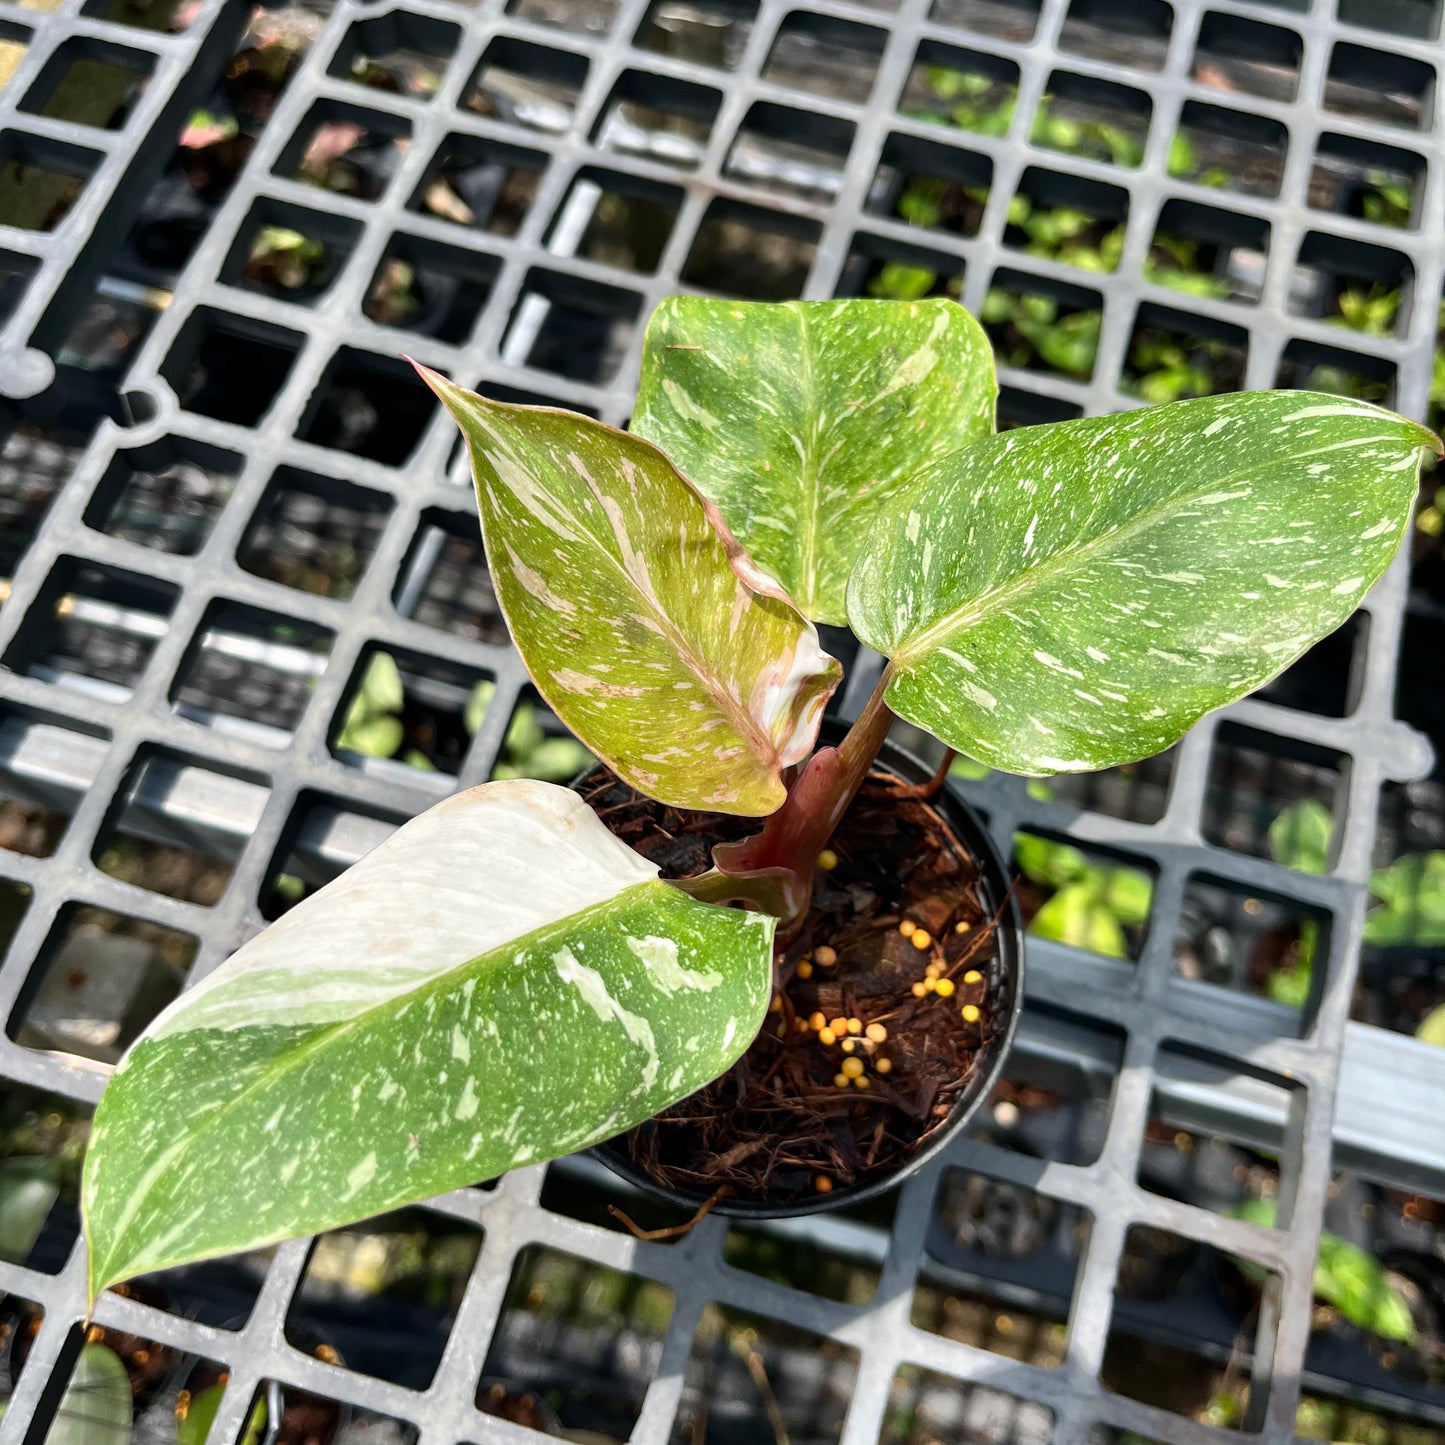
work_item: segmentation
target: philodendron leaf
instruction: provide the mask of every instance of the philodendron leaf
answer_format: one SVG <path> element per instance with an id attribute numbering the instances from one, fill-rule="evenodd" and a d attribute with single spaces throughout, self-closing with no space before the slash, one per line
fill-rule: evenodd
<path id="1" fill-rule="evenodd" d="M 1152 755 L 1176 741 L 1200 716 L 1260 686 L 1348 616 L 1395 555 L 1415 496 L 1421 449 L 1440 445 L 1425 428 L 1370 405 L 1307 392 L 1265 392 L 1186 401 L 1129 414 L 1025 429 L 982 441 L 935 464 L 875 525 L 849 584 L 849 615 L 856 634 L 893 661 L 886 700 L 896 713 L 985 764 L 1026 775 L 1098 769 Z"/>
<path id="2" fill-rule="evenodd" d="M 91 1298 L 109 1284 L 135 1274 L 333 1227 L 598 1142 L 642 1121 L 722 1073 L 754 1038 L 770 996 L 773 918 L 698 902 L 658 878 L 657 869 L 614 838 L 575 794 L 547 783 L 491 783 L 451 798 L 417 817 L 328 886 L 299 904 L 166 1010 L 123 1058 L 98 1108 L 83 1178 Z"/>
<path id="3" fill-rule="evenodd" d="M 826 623 L 846 623 L 845 584 L 874 519 L 926 464 L 993 432 L 997 386 L 991 350 L 979 323 L 949 299 L 911 301 L 852 300 L 767 304 L 676 296 L 661 302 L 648 325 L 633 431 L 658 444 L 719 509 L 725 521 L 757 563 L 778 579 L 806 616 Z"/>
<path id="4" fill-rule="evenodd" d="M 841 675 L 838 663 L 821 651 L 815 630 L 774 583 L 755 569 L 711 508 L 656 446 L 571 412 L 488 402 L 419 367 L 462 430 L 471 453 L 489 568 L 509 629 L 539 691 L 564 723 L 626 780 L 652 797 L 677 806 L 756 816 L 773 812 L 786 796 L 780 772 L 810 755 L 824 705 Z"/>

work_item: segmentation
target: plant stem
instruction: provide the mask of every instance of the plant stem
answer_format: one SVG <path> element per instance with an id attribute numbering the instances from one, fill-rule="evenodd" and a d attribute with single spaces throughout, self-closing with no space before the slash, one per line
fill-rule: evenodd
<path id="1" fill-rule="evenodd" d="M 895 717 L 883 699 L 892 675 L 887 668 L 858 718 L 838 748 L 822 747 L 811 757 L 780 808 L 768 818 L 760 834 L 714 848 L 715 871 L 690 881 L 689 892 L 716 900 L 722 897 L 740 898 L 777 915 L 783 921 L 782 939 L 798 929 L 810 903 L 814 870 L 818 856 L 839 825 L 875 761 Z"/>

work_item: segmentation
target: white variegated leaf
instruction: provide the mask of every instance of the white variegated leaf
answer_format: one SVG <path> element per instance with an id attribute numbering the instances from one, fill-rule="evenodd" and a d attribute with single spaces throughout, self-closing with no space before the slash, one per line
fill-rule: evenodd
<path id="1" fill-rule="evenodd" d="M 599 1141 L 642 1121 L 723 1072 L 755 1036 L 770 992 L 773 918 L 700 903 L 658 878 L 656 869 L 614 838 L 575 794 L 551 784 L 517 781 L 488 784 L 448 799 L 410 822 L 331 884 L 284 916 L 164 1012 L 124 1057 L 98 1108 L 83 1185 L 92 1295 L 122 1277 L 339 1225 Z"/>
<path id="2" fill-rule="evenodd" d="M 893 660 L 885 701 L 901 716 L 988 766 L 1031 775 L 1098 769 L 1152 755 L 1176 741 L 1200 716 L 1262 685 L 1348 616 L 1388 565 L 1407 525 L 1423 449 L 1440 445 L 1425 428 L 1377 407 L 1319 394 L 1278 391 L 1189 400 L 1128 414 L 1018 430 L 974 444 L 927 469 L 876 525 L 849 584 L 849 615 L 858 637 Z"/>

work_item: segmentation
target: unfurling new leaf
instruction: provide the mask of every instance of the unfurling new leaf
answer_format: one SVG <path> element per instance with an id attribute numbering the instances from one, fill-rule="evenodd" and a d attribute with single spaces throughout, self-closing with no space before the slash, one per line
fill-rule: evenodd
<path id="1" fill-rule="evenodd" d="M 330 885 L 286 914 L 163 1013 L 124 1057 L 97 1111 L 83 1182 L 91 1294 L 134 1274 L 333 1227 L 595 1143 L 640 1122 L 719 1075 L 757 1033 L 770 994 L 773 918 L 700 903 L 658 879 L 657 870 L 612 836 L 576 794 L 545 783 L 490 783 L 447 800 L 410 822 Z"/>
<path id="2" fill-rule="evenodd" d="M 704 500 L 661 452 L 648 442 L 569 412 L 489 402 L 422 368 L 422 374 L 454 416 L 470 447 L 489 569 L 512 636 L 543 698 L 582 741 L 643 793 L 673 805 L 757 816 L 773 812 L 786 796 L 780 773 L 811 753 L 823 707 L 841 675 L 837 662 L 821 651 L 815 631 L 774 583 L 756 571 Z"/>
<path id="3" fill-rule="evenodd" d="M 1374 406 L 1311 393 L 1269 392 L 1186 401 L 1130 414 L 1021 430 L 977 443 L 932 465 L 874 526 L 849 585 L 849 615 L 858 636 L 893 662 L 886 700 L 895 712 L 982 763 L 1026 775 L 1099 769 L 1149 756 L 1174 743 L 1200 716 L 1258 687 L 1345 619 L 1395 556 L 1415 492 L 1422 448 L 1440 446 L 1426 429 Z"/>
<path id="4" fill-rule="evenodd" d="M 820 622 L 846 624 L 845 585 L 873 520 L 933 461 L 993 432 L 997 386 L 991 350 L 981 326 L 965 309 L 950 300 L 747 303 L 680 296 L 661 302 L 647 329 L 634 431 L 656 443 L 719 509 L 727 525 L 761 567 L 777 578 L 805 615 Z"/>

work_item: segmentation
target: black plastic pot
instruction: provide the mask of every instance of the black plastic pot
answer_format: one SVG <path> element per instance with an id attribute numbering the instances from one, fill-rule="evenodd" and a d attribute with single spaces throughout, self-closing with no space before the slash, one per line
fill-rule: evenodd
<path id="1" fill-rule="evenodd" d="M 710 1212 L 731 1217 L 761 1219 L 798 1217 L 847 1207 L 886 1193 L 948 1147 L 962 1133 L 995 1088 L 1015 1035 L 1023 998 L 1024 933 L 1011 886 L 1011 874 L 982 823 L 950 781 L 933 801 L 961 843 L 977 862 L 979 898 L 986 916 L 997 917 L 995 953 L 985 970 L 998 1031 L 978 1053 L 973 1077 L 958 1099 L 952 1116 L 927 1148 L 897 1168 L 832 1191 L 783 1202 L 727 1198 L 718 1202 Z M 615 1141 L 606 1141 L 591 1152 L 612 1171 L 652 1197 L 690 1213 L 702 1208 L 707 1196 L 658 1184 L 638 1169 Z M 913 784 L 928 781 L 935 770 L 892 741 L 885 743 L 875 767 Z M 827 718 L 819 734 L 821 743 L 836 745 L 847 731 L 843 724 Z"/>

